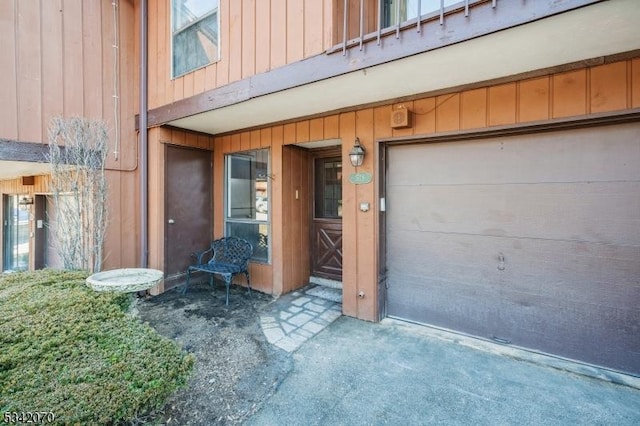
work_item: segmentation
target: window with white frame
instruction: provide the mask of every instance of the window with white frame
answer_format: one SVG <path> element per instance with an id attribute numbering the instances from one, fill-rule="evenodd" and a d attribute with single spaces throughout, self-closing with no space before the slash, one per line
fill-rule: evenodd
<path id="1" fill-rule="evenodd" d="M 252 151 L 230 154 L 226 156 L 225 184 L 226 188 L 225 225 L 225 235 L 243 238 L 251 243 L 253 247 L 253 260 L 268 263 L 269 259 L 270 216 L 269 211 L 269 149 L 261 149 Z"/>
<path id="2" fill-rule="evenodd" d="M 219 56 L 219 0 L 172 0 L 172 74 L 174 78 L 195 70 L 218 60 Z"/>
<path id="3" fill-rule="evenodd" d="M 441 7 L 446 7 L 460 2 L 460 0 L 444 0 L 442 3 L 441 0 L 384 0 L 382 4 L 382 15 L 383 27 L 387 27 L 396 25 L 417 18 L 419 12 L 421 16 L 438 11 Z"/>

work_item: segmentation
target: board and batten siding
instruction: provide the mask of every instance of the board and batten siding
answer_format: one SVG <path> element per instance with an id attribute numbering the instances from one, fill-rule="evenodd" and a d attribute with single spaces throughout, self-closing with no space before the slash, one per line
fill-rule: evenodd
<path id="1" fill-rule="evenodd" d="M 108 167 L 125 170 L 135 168 L 137 160 L 135 126 L 134 120 L 137 109 L 136 57 L 133 53 L 136 36 L 135 10 L 131 1 L 118 0 L 118 37 L 116 37 L 112 0 L 50 0 L 46 1 L 22 0 L 8 0 L 0 2 L 0 73 L 4 77 L 0 83 L 0 116 L 0 138 L 27 142 L 46 143 L 48 139 L 48 127 L 52 118 L 78 116 L 104 120 L 108 125 L 110 142 L 114 145 L 116 120 L 120 126 L 118 162 L 110 155 Z M 115 116 L 114 86 L 116 82 L 114 70 L 116 58 L 118 62 L 118 117 Z M 118 59 L 114 55 L 114 44 L 117 39 L 120 46 Z"/>
<path id="2" fill-rule="evenodd" d="M 295 254 L 306 248 L 292 233 L 308 234 L 308 221 L 304 222 L 302 212 L 298 212 L 299 227 L 287 222 L 294 202 L 294 191 L 298 187 L 288 180 L 296 171 L 285 150 L 287 146 L 304 142 L 338 138 L 342 140 L 343 167 L 345 176 L 356 171 L 348 162 L 348 153 L 357 135 L 367 151 L 364 164 L 357 170 L 374 174 L 374 182 L 366 185 L 352 185 L 345 181 L 343 188 L 343 312 L 347 315 L 374 321 L 379 316 L 377 295 L 379 227 L 377 212 L 379 179 L 378 172 L 378 140 L 393 137 L 416 137 L 475 129 L 488 129 L 493 126 L 527 124 L 539 121 L 578 117 L 590 114 L 620 111 L 640 107 L 640 58 L 636 58 L 501 84 L 459 91 L 363 109 L 214 137 L 214 143 L 214 203 L 214 235 L 223 236 L 223 206 L 221 202 L 224 191 L 224 154 L 262 147 L 271 147 L 272 174 L 272 265 L 258 265 L 262 279 L 256 276 L 255 284 L 278 295 L 306 283 L 297 281 L 306 277 L 308 265 Z M 390 129 L 390 114 L 400 104 L 412 111 L 412 127 L 405 129 Z M 358 211 L 359 202 L 371 202 L 373 209 L 365 213 Z M 356 297 L 360 291 L 364 292 L 364 298 Z"/>
<path id="3" fill-rule="evenodd" d="M 150 0 L 148 6 L 149 38 L 149 108 L 153 109 L 206 91 L 322 53 L 333 45 L 334 0 L 220 0 L 220 60 L 173 80 L 171 73 L 171 0 Z"/>
<path id="4" fill-rule="evenodd" d="M 78 116 L 106 121 L 109 132 L 110 155 L 107 160 L 107 176 L 109 191 L 109 224 L 105 245 L 105 268 L 136 266 L 138 257 L 137 239 L 138 215 L 138 143 L 134 120 L 137 109 L 137 68 L 136 41 L 138 25 L 133 1 L 117 0 L 117 37 L 112 0 L 83 0 L 2 0 L 0 4 L 0 82 L 0 138 L 15 141 L 38 143 L 48 143 L 48 127 L 52 118 Z M 44 194 L 48 192 L 48 178 L 36 176 L 36 186 L 20 186 L 21 180 L 0 181 L 0 194 Z M 117 112 L 114 98 L 116 77 L 119 95 Z M 113 46 L 117 38 L 119 57 L 115 58 Z M 116 135 L 118 140 L 118 158 L 113 153 L 116 149 Z"/>

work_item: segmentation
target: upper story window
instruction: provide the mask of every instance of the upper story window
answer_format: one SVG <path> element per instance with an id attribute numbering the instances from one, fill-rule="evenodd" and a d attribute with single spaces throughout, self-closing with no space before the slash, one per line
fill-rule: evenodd
<path id="1" fill-rule="evenodd" d="M 219 0 L 172 0 L 172 74 L 174 78 L 195 70 L 218 60 L 219 56 Z"/>
<path id="2" fill-rule="evenodd" d="M 422 16 L 426 14 L 432 13 L 440 10 L 441 6 L 445 7 L 461 2 L 458 0 L 444 0 L 444 4 L 441 5 L 441 0 L 383 0 L 382 5 L 382 28 L 396 25 L 414 19 L 418 18 L 418 12 Z"/>

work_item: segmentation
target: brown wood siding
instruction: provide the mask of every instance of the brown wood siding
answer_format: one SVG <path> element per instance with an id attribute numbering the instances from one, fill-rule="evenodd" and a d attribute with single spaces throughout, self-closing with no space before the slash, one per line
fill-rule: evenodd
<path id="1" fill-rule="evenodd" d="M 272 184 L 272 232 L 273 236 L 271 276 L 274 293 L 287 292 L 302 282 L 290 281 L 306 277 L 302 271 L 308 265 L 295 254 L 300 248 L 300 242 L 290 237 L 290 233 L 280 227 L 291 225 L 290 209 L 295 200 L 291 199 L 296 169 L 287 145 L 309 141 L 337 138 L 342 139 L 342 153 L 345 176 L 355 171 L 348 161 L 348 153 L 357 135 L 367 151 L 364 164 L 357 171 L 374 173 L 374 181 L 367 185 L 351 185 L 346 178 L 343 190 L 343 310 L 345 314 L 376 321 L 378 313 L 377 281 L 378 277 L 378 223 L 377 212 L 378 165 L 377 140 L 397 136 L 415 137 L 472 129 L 487 129 L 496 124 L 524 124 L 566 116 L 573 111 L 575 116 L 603 111 L 613 111 L 640 107 L 640 60 L 633 59 L 596 67 L 570 72 L 523 80 L 511 83 L 456 92 L 321 117 L 260 129 L 259 133 L 251 131 L 216 137 L 214 141 L 216 164 L 223 162 L 220 147 L 227 153 L 246 148 L 241 141 L 261 138 L 261 146 L 272 146 L 272 169 L 274 173 Z M 405 129 L 391 129 L 389 120 L 392 110 L 403 106 L 412 110 L 412 127 Z M 214 183 L 216 195 L 222 193 L 223 171 L 218 170 Z M 216 233 L 222 234 L 222 206 L 218 205 L 216 209 L 217 222 Z M 370 202 L 372 210 L 366 213 L 358 211 L 359 202 Z M 357 298 L 360 291 L 364 292 L 364 298 Z"/>
<path id="2" fill-rule="evenodd" d="M 192 73 L 173 79 L 171 73 L 171 55 L 170 0 L 150 0 L 148 13 L 149 19 L 149 108 L 153 109 L 229 83 L 322 53 L 333 45 L 333 0 L 220 0 L 220 60 Z"/>
<path id="3" fill-rule="evenodd" d="M 47 143 L 50 119 L 60 116 L 79 116 L 104 120 L 109 128 L 110 152 L 107 162 L 107 179 L 109 187 L 109 214 L 110 222 L 105 243 L 105 269 L 136 266 L 138 257 L 138 206 L 137 139 L 134 122 L 137 105 L 137 93 L 136 12 L 132 1 L 118 0 L 119 55 L 118 60 L 119 110 L 116 118 L 114 99 L 114 58 L 115 26 L 111 1 L 52 0 L 43 2 L 15 0 L 7 0 L 0 3 L 0 36 L 3 40 L 0 63 L 0 97 L 4 100 L 0 106 L 0 138 L 37 143 Z M 20 186 L 17 180 L 0 181 L 0 192 L 7 194 L 17 193 L 44 194 L 49 192 L 47 177 L 37 177 L 35 186 Z M 116 122 L 118 123 L 118 159 L 115 158 Z"/>
<path id="4" fill-rule="evenodd" d="M 348 11 L 347 24 L 347 40 L 357 39 L 360 35 L 360 0 L 347 0 Z M 363 9 L 363 36 L 377 31 L 378 10 L 377 9 L 377 0 L 364 0 Z M 342 43 L 344 30 L 344 0 L 333 0 L 334 14 L 334 19 L 335 25 L 332 27 L 334 44 Z"/>
<path id="5" fill-rule="evenodd" d="M 0 92 L 3 100 L 0 110 L 3 119 L 0 125 L 0 138 L 31 142 L 47 142 L 49 123 L 54 116 L 83 116 L 88 118 L 105 120 L 108 124 L 110 141 L 115 145 L 114 60 L 115 26 L 111 1 L 54 0 L 45 2 L 12 0 L 2 2 L 0 13 L 3 47 L 0 69 L 4 78 L 0 83 Z M 119 113 L 117 120 L 121 125 L 119 135 L 121 155 L 116 162 L 113 156 L 109 157 L 108 168 L 129 171 L 137 166 L 136 139 L 133 124 L 137 103 L 136 58 L 133 54 L 135 49 L 135 13 L 133 5 L 126 1 L 118 1 L 119 35 Z"/>

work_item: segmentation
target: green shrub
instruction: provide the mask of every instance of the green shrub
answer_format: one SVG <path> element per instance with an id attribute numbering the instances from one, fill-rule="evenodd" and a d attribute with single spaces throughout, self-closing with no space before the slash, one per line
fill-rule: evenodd
<path id="1" fill-rule="evenodd" d="M 86 274 L 82 272 L 40 271 L 0 275 L 0 412 L 52 411 L 62 423 L 93 424 L 117 423 L 130 420 L 162 406 L 169 395 L 185 383 L 193 365 L 193 357 L 181 351 L 174 342 L 162 337 L 151 328 L 126 313 L 132 301 L 131 295 L 110 293 L 96 293 L 85 285 Z"/>

